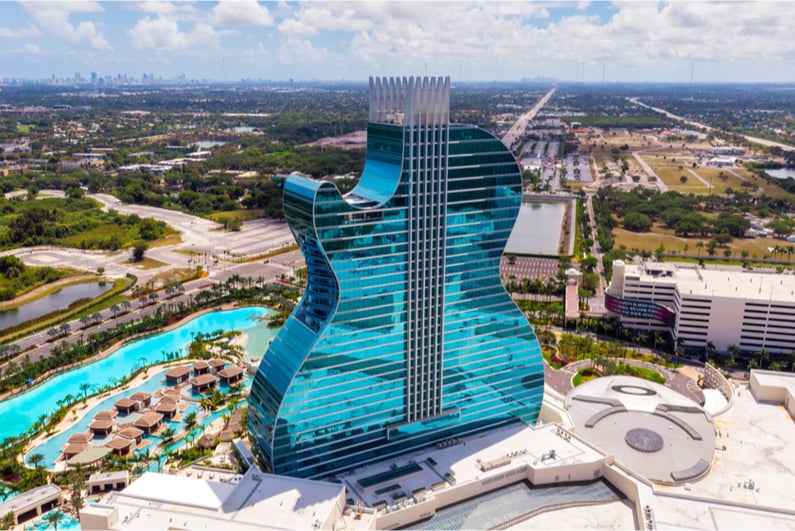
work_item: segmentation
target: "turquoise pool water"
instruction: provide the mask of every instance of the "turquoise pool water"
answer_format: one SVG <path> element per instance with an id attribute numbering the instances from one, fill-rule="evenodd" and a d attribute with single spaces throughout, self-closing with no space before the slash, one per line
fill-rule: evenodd
<path id="1" fill-rule="evenodd" d="M 81 529 L 79 520 L 78 520 L 69 514 L 63 513 L 64 515 L 62 519 L 58 524 L 58 530 L 65 530 L 76 531 Z M 48 524 L 47 520 L 42 519 L 36 521 L 31 525 L 30 523 L 23 528 L 26 530 L 31 531 L 40 530 L 38 531 L 54 530 L 55 528 Z"/>
<path id="2" fill-rule="evenodd" d="M 61 374 L 21 394 L 0 402 L 0 439 L 14 436 L 28 429 L 42 415 L 50 415 L 57 407 L 57 402 L 70 394 L 76 397 L 82 396 L 81 384 L 86 383 L 93 389 L 129 374 L 142 364 L 147 365 L 163 361 L 165 352 L 183 351 L 197 332 L 205 333 L 220 329 L 227 331 L 238 330 L 245 332 L 257 330 L 258 338 L 262 329 L 266 329 L 265 322 L 257 318 L 265 314 L 273 314 L 272 310 L 262 307 L 248 307 L 214 312 L 196 317 L 174 330 L 131 342 L 105 358 Z M 153 378 L 148 381 L 157 387 L 160 379 Z M 88 423 L 94 415 L 87 415 Z M 276 329 L 267 329 L 275 335 Z"/>

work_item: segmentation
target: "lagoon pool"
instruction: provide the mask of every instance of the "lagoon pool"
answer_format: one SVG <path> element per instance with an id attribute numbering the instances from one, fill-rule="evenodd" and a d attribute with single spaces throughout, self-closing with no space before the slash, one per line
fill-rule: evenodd
<path id="1" fill-rule="evenodd" d="M 58 401 L 69 395 L 79 397 L 83 395 L 81 384 L 89 384 L 89 394 L 96 388 L 130 374 L 142 365 L 150 365 L 164 360 L 164 353 L 176 351 L 183 352 L 197 332 L 207 333 L 219 329 L 226 331 L 238 330 L 264 341 L 262 352 L 267 348 L 267 335 L 274 336 L 277 329 L 268 329 L 259 316 L 270 315 L 273 311 L 264 307 L 246 307 L 230 310 L 216 311 L 201 315 L 170 331 L 133 341 L 104 358 L 58 375 L 20 394 L 0 402 L 0 439 L 16 436 L 31 427 L 41 415 L 50 415 L 57 407 Z"/>
<path id="2" fill-rule="evenodd" d="M 50 469 L 55 468 L 56 460 L 61 456 L 61 450 L 71 435 L 88 432 L 88 427 L 98 412 L 113 408 L 115 402 L 124 396 L 129 396 L 136 392 L 143 392 L 154 393 L 157 389 L 169 387 L 164 380 L 164 376 L 168 369 L 164 368 L 155 372 L 151 372 L 148 379 L 140 385 L 127 389 L 122 393 L 115 393 L 95 406 L 70 428 L 50 438 L 30 451 L 27 456 L 40 452 L 45 458 L 42 467 Z M 143 436 L 143 440 L 150 441 L 147 445 L 139 448 L 136 452 L 140 454 L 148 449 L 153 451 L 162 440 L 159 436 L 149 434 Z M 203 429 L 228 411 L 224 407 L 199 421 L 196 427 Z M 193 402 L 183 401 L 187 408 L 179 413 L 183 417 L 192 412 L 201 414 L 197 403 Z M 116 421 L 121 423 L 132 422 L 139 417 L 141 413 L 132 413 L 127 415 L 119 415 Z M 105 442 L 112 439 L 117 435 L 113 434 L 105 437 L 94 436 L 91 446 L 103 446 Z M 178 433 L 183 429 L 183 422 L 171 419 L 163 421 Z M 183 440 L 175 442 L 168 446 L 168 450 L 174 450 L 182 447 L 187 442 Z M 245 389 L 249 389 L 254 378 L 248 375 L 242 382 Z M 245 405 L 247 401 L 241 400 L 238 407 Z M 225 384 L 219 384 L 222 390 L 226 388 Z M 156 466 L 154 462 L 150 468 L 154 470 Z"/>

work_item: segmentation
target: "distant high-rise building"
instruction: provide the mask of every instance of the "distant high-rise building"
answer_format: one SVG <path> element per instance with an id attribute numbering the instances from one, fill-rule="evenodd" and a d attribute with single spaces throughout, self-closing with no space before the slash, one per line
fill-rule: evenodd
<path id="1" fill-rule="evenodd" d="M 75 72 L 74 75 L 74 80 L 79 83 L 80 82 L 84 81 L 80 72 Z"/>
<path id="2" fill-rule="evenodd" d="M 96 84 L 97 82 L 97 76 L 96 72 L 91 72 L 91 82 L 92 84 Z"/>
<path id="3" fill-rule="evenodd" d="M 475 127 L 449 124 L 449 78 L 379 78 L 370 80 L 370 112 L 364 173 L 355 189 L 343 197 L 333 184 L 293 175 L 285 181 L 284 204 L 287 221 L 306 259 L 308 280 L 305 295 L 265 353 L 252 387 L 248 417 L 253 449 L 262 467 L 275 473 L 306 477 L 325 477 L 353 466 L 508 423 L 536 421 L 544 394 L 541 350 L 530 325 L 502 287 L 498 266 L 521 205 L 521 174 L 513 155 L 495 136 Z"/>

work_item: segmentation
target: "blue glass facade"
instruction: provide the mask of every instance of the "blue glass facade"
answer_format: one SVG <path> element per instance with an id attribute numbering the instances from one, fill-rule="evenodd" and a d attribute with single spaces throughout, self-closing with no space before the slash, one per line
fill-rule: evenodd
<path id="1" fill-rule="evenodd" d="M 358 186 L 343 198 L 333 184 L 292 176 L 285 182 L 284 203 L 287 220 L 306 259 L 309 282 L 304 296 L 264 356 L 252 386 L 248 418 L 252 446 L 262 468 L 276 473 L 305 477 L 325 477 L 360 464 L 461 435 L 512 422 L 535 422 L 544 393 L 541 350 L 532 330 L 501 284 L 498 265 L 521 204 L 521 176 L 513 156 L 498 139 L 481 129 L 448 124 L 445 100 L 437 97 L 450 86 L 444 82 L 416 86 L 404 78 L 401 96 L 408 94 L 405 114 L 374 117 L 372 99 L 365 168 Z"/>

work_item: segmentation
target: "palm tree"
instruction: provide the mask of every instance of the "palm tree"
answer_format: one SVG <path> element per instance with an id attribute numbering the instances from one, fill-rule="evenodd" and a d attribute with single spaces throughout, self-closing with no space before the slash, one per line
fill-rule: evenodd
<path id="1" fill-rule="evenodd" d="M 698 256 L 700 256 L 701 249 L 702 250 L 705 246 L 705 245 L 703 241 L 700 241 L 696 243 L 695 246 L 698 250 Z"/>
<path id="2" fill-rule="evenodd" d="M 760 369 L 764 368 L 764 364 L 765 362 L 769 362 L 770 358 L 770 356 L 769 352 L 767 348 L 763 347 L 760 351 L 759 353 L 760 357 L 759 365 Z"/>
<path id="3" fill-rule="evenodd" d="M 182 419 L 187 429 L 191 429 L 196 423 L 196 419 L 197 415 L 195 411 L 192 411 L 185 415 L 186 416 Z"/>
<path id="4" fill-rule="evenodd" d="M 13 529 L 16 523 L 16 519 L 15 515 L 12 511 L 8 511 L 0 520 L 0 529 Z"/>
<path id="5" fill-rule="evenodd" d="M 125 312 L 129 312 L 131 310 L 132 304 L 130 301 L 126 300 L 122 302 L 121 305 Z"/>
<path id="6" fill-rule="evenodd" d="M 70 500 L 70 503 L 75 510 L 78 520 L 80 517 L 80 510 L 84 507 L 84 503 L 83 498 L 79 495 L 73 495 Z"/>
<path id="7" fill-rule="evenodd" d="M 53 527 L 55 531 L 58 529 L 58 524 L 62 521 L 65 516 L 63 512 L 59 511 L 51 511 L 43 518 Z"/>
<path id="8" fill-rule="evenodd" d="M 709 359 L 715 355 L 716 351 L 716 347 L 714 342 L 710 340 L 706 342 L 705 347 L 705 363 L 709 362 Z"/>
<path id="9" fill-rule="evenodd" d="M 741 351 L 740 347 L 736 344 L 732 344 L 727 347 L 727 352 L 731 355 L 729 356 L 733 359 L 740 355 Z"/>
<path id="10" fill-rule="evenodd" d="M 71 329 L 70 325 L 67 323 L 62 323 L 58 328 L 61 335 L 67 335 L 70 333 Z"/>
<path id="11" fill-rule="evenodd" d="M 79 388 L 83 394 L 85 400 L 87 397 L 88 391 L 90 390 L 91 386 L 91 384 L 87 382 L 84 382 L 79 385 Z"/>
<path id="12" fill-rule="evenodd" d="M 211 412 L 214 410 L 214 406 L 210 398 L 202 398 L 199 405 L 200 405 L 201 410 L 207 412 Z"/>
<path id="13" fill-rule="evenodd" d="M 87 315 L 83 315 L 79 319 L 84 328 L 86 328 L 90 319 L 89 318 Z"/>
<path id="14" fill-rule="evenodd" d="M 102 314 L 99 312 L 95 312 L 91 315 L 91 319 L 96 323 L 99 323 L 102 319 Z"/>
<path id="15" fill-rule="evenodd" d="M 120 306 L 117 304 L 113 304 L 110 309 L 113 315 L 114 320 L 115 319 L 117 314 L 120 310 Z"/>
<path id="16" fill-rule="evenodd" d="M 42 481 L 44 480 L 43 469 L 42 465 L 46 458 L 42 453 L 37 452 L 30 455 L 27 460 L 29 464 L 33 465 L 38 472 Z"/>

